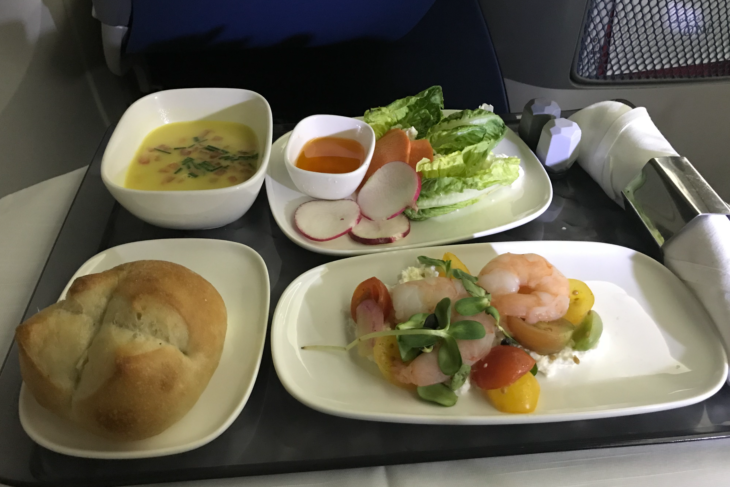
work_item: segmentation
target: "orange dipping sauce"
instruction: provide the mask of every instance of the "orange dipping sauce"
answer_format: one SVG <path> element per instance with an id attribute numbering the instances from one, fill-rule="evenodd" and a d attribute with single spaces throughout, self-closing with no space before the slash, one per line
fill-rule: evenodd
<path id="1" fill-rule="evenodd" d="M 358 169 L 365 159 L 365 149 L 360 143 L 354 140 L 336 137 L 320 137 L 307 141 L 296 160 L 295 165 L 301 169 L 314 172 L 339 174 L 352 172 Z"/>

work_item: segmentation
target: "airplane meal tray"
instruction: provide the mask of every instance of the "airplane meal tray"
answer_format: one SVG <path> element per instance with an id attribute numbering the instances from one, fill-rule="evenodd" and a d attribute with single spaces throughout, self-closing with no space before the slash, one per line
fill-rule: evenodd
<path id="1" fill-rule="evenodd" d="M 185 453 L 157 458 L 129 460 L 94 460 L 60 455 L 37 445 L 24 433 L 18 418 L 18 397 L 21 384 L 16 345 L 11 348 L 0 373 L 0 482 L 14 486 L 87 486 L 143 484 L 169 481 L 218 478 L 435 461 L 695 440 L 730 436 L 730 388 L 726 385 L 712 398 L 692 406 L 656 413 L 585 421 L 499 426 L 449 426 L 382 423 L 352 420 L 322 414 L 299 403 L 284 390 L 274 371 L 268 341 L 255 387 L 242 413 L 226 432 L 207 445 Z M 28 306 L 25 318 L 56 301 L 70 277 L 88 258 L 107 248 L 140 240 L 193 237 L 230 240 L 242 243 L 260 252 L 268 267 L 271 284 L 271 312 L 288 284 L 306 270 L 336 259 L 299 248 L 282 233 L 271 215 L 264 187 L 246 216 L 222 228 L 204 231 L 177 231 L 158 228 L 140 221 L 118 205 L 103 185 L 100 174 L 101 157 L 111 132 L 110 128 L 93 158 Z M 646 229 L 608 198 L 595 182 L 577 164 L 562 178 L 553 180 L 554 198 L 548 210 L 536 220 L 509 231 L 471 241 L 574 240 L 604 242 L 624 246 L 661 259 Z M 293 128 L 293 124 L 274 125 L 274 140 Z M 514 129 L 517 117 L 505 117 Z"/>

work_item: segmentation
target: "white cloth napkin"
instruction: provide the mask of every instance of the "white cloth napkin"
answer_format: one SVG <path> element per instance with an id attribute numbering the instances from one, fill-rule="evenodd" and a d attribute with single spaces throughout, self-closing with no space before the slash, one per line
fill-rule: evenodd
<path id="1" fill-rule="evenodd" d="M 645 108 L 631 108 L 620 102 L 607 101 L 595 104 L 577 112 L 570 119 L 578 124 L 582 132 L 582 136 L 578 151 L 578 162 L 617 204 L 623 207 L 622 191 L 633 178 L 637 176 L 645 164 L 654 157 L 673 156 L 678 155 L 653 123 Z"/>
<path id="2" fill-rule="evenodd" d="M 726 349 L 730 357 L 730 220 L 726 215 L 707 214 L 697 216 L 678 233 L 663 245 L 664 263 L 671 270 L 693 291 L 708 311 L 723 339 Z"/>

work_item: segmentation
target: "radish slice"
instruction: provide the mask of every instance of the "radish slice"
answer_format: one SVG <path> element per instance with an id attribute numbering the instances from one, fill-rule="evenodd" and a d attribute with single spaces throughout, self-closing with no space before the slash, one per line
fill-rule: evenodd
<path id="1" fill-rule="evenodd" d="M 403 238 L 409 234 L 410 230 L 410 222 L 406 216 L 402 214 L 388 220 L 375 221 L 363 219 L 354 227 L 350 233 L 350 237 L 354 240 L 361 243 L 369 245 L 375 245 L 392 243 Z"/>
<path id="2" fill-rule="evenodd" d="M 360 209 L 357 203 L 351 200 L 336 200 L 332 201 L 314 200 L 300 205 L 294 213 L 294 223 L 297 230 L 310 240 L 319 241 L 328 241 L 339 237 L 349 232 L 361 219 Z"/>
<path id="3" fill-rule="evenodd" d="M 411 166 L 404 162 L 396 161 L 386 164 L 375 172 L 364 184 L 358 195 L 357 201 L 364 216 L 372 220 L 386 220 L 399 215 L 408 207 L 413 206 L 419 196 L 421 188 L 421 183 L 417 173 Z"/>

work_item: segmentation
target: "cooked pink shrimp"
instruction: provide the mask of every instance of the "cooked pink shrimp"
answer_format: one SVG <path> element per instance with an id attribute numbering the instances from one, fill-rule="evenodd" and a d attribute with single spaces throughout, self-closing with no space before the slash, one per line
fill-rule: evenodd
<path id="1" fill-rule="evenodd" d="M 442 372 L 438 364 L 438 347 L 434 347 L 433 351 L 429 353 L 423 353 L 407 365 L 402 365 L 394 371 L 394 376 L 401 382 L 418 386 L 428 386 L 446 381 L 449 377 Z M 456 340 L 464 363 L 471 366 L 486 356 L 491 349 L 495 334 L 494 319 L 484 313 L 473 316 L 465 317 L 455 314 L 452 322 L 464 320 L 472 320 L 481 323 L 485 329 L 485 337 L 477 340 Z"/>
<path id="2" fill-rule="evenodd" d="M 500 315 L 520 317 L 530 324 L 542 321 L 551 321 L 562 317 L 567 311 L 569 304 L 569 283 L 567 278 L 544 258 L 536 254 L 517 254 L 505 253 L 491 260 L 481 271 L 479 275 L 478 284 L 492 294 L 492 304 L 499 311 Z"/>
<path id="3" fill-rule="evenodd" d="M 443 298 L 447 297 L 454 301 L 465 295 L 465 291 L 461 282 L 443 277 L 432 277 L 424 279 L 406 282 L 395 286 L 391 291 L 391 295 L 395 312 L 396 320 L 403 322 L 415 314 L 433 312 L 436 306 Z"/>
<path id="4" fill-rule="evenodd" d="M 372 299 L 368 299 L 363 301 L 357 306 L 356 311 L 357 337 L 374 332 L 382 331 L 387 329 L 383 314 L 382 308 Z M 374 340 L 372 339 L 358 344 L 358 350 L 361 356 L 366 356 L 371 355 L 374 344 Z"/>
<path id="5" fill-rule="evenodd" d="M 399 381 L 405 384 L 413 384 L 419 387 L 431 385 L 446 381 L 450 377 L 442 373 L 438 364 L 438 347 L 434 347 L 433 351 L 429 353 L 422 353 L 407 365 L 397 364 L 394 369 L 394 377 Z"/>
<path id="6" fill-rule="evenodd" d="M 466 320 L 478 321 L 485 329 L 485 337 L 477 340 L 457 340 L 463 363 L 471 365 L 477 362 L 486 356 L 491 349 L 494 341 L 495 331 L 495 322 L 493 317 L 483 312 L 472 316 L 463 316 L 453 312 L 451 323 Z"/>

